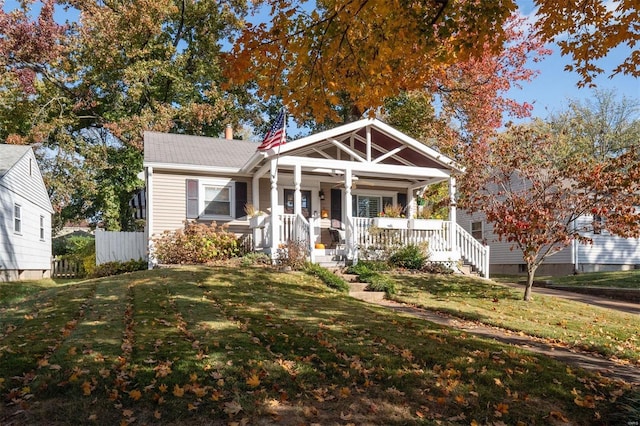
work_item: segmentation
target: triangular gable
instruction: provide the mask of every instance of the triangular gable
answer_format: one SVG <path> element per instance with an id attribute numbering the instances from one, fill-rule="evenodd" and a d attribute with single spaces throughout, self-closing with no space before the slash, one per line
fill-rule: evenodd
<path id="1" fill-rule="evenodd" d="M 3 173 L 0 177 L 0 185 L 28 199 L 35 204 L 53 214 L 53 209 L 50 200 L 44 181 L 35 156 L 31 147 L 0 146 L 0 152 L 13 155 L 13 164 L 9 167 L 3 168 Z M 20 148 L 24 148 L 21 152 Z"/>
<path id="2" fill-rule="evenodd" d="M 305 137 L 274 148 L 263 153 L 263 158 L 269 158 L 277 155 L 282 156 L 286 155 L 313 158 L 340 160 L 346 160 L 376 164 L 444 169 L 452 171 L 461 171 L 465 170 L 454 161 L 390 126 L 376 119 L 364 119 Z"/>

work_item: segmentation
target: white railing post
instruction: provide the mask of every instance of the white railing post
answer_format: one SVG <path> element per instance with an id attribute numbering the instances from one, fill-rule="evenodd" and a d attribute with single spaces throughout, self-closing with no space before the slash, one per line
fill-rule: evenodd
<path id="1" fill-rule="evenodd" d="M 315 263 L 315 252 L 314 254 L 315 246 L 315 240 L 314 229 L 318 220 L 312 216 L 309 220 L 308 237 L 309 257 L 311 263 Z"/>

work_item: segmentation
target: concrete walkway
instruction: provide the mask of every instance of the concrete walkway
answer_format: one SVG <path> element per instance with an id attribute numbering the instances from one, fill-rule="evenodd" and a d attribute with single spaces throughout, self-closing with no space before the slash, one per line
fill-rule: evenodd
<path id="1" fill-rule="evenodd" d="M 581 352 L 577 350 L 550 344 L 543 339 L 525 335 L 475 322 L 458 318 L 445 314 L 390 300 L 374 300 L 369 299 L 368 302 L 410 315 L 486 338 L 513 345 L 523 349 L 548 356 L 573 366 L 598 373 L 605 377 L 624 381 L 631 384 L 640 385 L 640 367 L 615 362 L 593 353 Z M 600 298 L 593 296 L 543 288 L 534 288 L 534 294 L 542 294 L 570 299 L 579 302 L 628 312 L 640 315 L 640 305 Z M 516 284 L 511 285 L 522 288 Z"/>

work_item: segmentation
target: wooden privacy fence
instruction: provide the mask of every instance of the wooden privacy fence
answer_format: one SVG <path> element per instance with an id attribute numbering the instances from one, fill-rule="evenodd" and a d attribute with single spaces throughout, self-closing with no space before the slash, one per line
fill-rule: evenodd
<path id="1" fill-rule="evenodd" d="M 76 278 L 80 270 L 80 264 L 76 260 L 66 259 L 54 258 L 52 262 L 51 278 Z"/>
<path id="2" fill-rule="evenodd" d="M 131 260 L 147 259 L 147 244 L 145 236 L 143 232 L 120 232 L 104 231 L 98 229 L 95 233 L 96 255 L 96 264 L 98 265 L 109 262 L 125 262 Z"/>

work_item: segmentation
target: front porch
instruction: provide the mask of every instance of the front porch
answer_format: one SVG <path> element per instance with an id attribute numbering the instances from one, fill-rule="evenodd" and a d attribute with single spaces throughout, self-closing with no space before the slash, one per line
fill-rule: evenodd
<path id="1" fill-rule="evenodd" d="M 401 247 L 410 244 L 427 244 L 431 261 L 445 262 L 455 267 L 461 262 L 469 263 L 484 276 L 488 276 L 488 250 L 456 224 L 456 174 L 465 171 L 452 160 L 380 121 L 367 119 L 351 123 L 264 151 L 258 151 L 240 171 L 251 177 L 251 205 L 264 213 L 260 218 L 251 218 L 255 248 L 276 257 L 279 249 L 290 240 L 307 246 L 311 262 L 327 251 L 344 262 L 352 262 L 390 246 Z M 422 219 L 419 197 L 428 186 L 446 183 L 448 204 L 446 220 Z M 394 209 L 397 217 L 390 217 L 385 210 L 387 206 Z"/>

